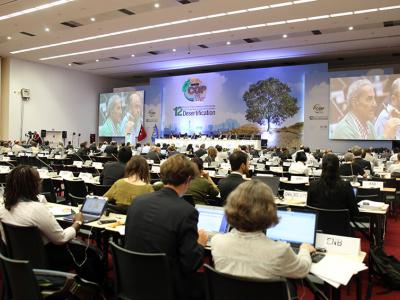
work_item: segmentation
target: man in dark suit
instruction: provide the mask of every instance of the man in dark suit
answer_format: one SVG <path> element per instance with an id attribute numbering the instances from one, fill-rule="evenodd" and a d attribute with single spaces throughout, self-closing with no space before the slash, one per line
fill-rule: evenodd
<path id="1" fill-rule="evenodd" d="M 146 155 L 146 159 L 151 160 L 153 160 L 156 164 L 160 163 L 160 153 L 161 149 L 160 148 L 155 146 L 151 146 L 150 150 Z"/>
<path id="2" fill-rule="evenodd" d="M 205 150 L 205 144 L 201 144 L 199 150 L 198 150 L 194 152 L 195 156 L 196 156 L 200 158 L 204 155 L 207 154 L 207 150 Z"/>
<path id="3" fill-rule="evenodd" d="M 183 155 L 178 154 L 171 157 L 161 165 L 160 173 L 164 186 L 161 190 L 143 195 L 137 197 L 128 210 L 126 223 L 125 246 L 128 250 L 147 253 L 166 253 L 169 259 L 173 278 L 176 295 L 174 299 L 184 300 L 199 299 L 200 295 L 194 296 L 196 290 L 199 294 L 202 286 L 197 289 L 194 283 L 197 275 L 196 271 L 202 264 L 204 248 L 207 242 L 207 234 L 203 231 L 197 229 L 198 211 L 181 197 L 186 193 L 190 180 L 194 177 L 196 172 L 194 164 Z"/>
<path id="4" fill-rule="evenodd" d="M 132 156 L 132 152 L 130 147 L 123 147 L 119 150 L 118 155 L 118 161 L 110 162 L 105 163 L 104 166 L 102 173 L 100 175 L 100 183 L 103 185 L 111 185 L 116 181 L 119 179 L 124 177 L 126 164 L 131 158 Z"/>
<path id="5" fill-rule="evenodd" d="M 107 156 L 117 156 L 118 154 L 118 150 L 117 143 L 114 141 L 113 141 L 109 144 L 111 145 L 106 146 L 105 150 L 104 151 L 105 154 L 107 154 Z"/>
<path id="6" fill-rule="evenodd" d="M 249 168 L 248 155 L 242 151 L 236 151 L 229 156 L 229 159 L 231 167 L 231 173 L 225 178 L 220 180 L 218 184 L 218 189 L 219 187 L 222 202 L 225 203 L 228 196 L 236 187 L 244 181 L 242 176 L 248 172 Z"/>
<path id="7" fill-rule="evenodd" d="M 358 147 L 359 146 L 354 146 L 352 149 L 352 151 L 354 155 L 354 163 L 355 163 L 361 166 L 363 170 L 368 170 L 370 175 L 373 175 L 373 172 L 371 164 L 369 161 L 363 159 L 362 156 L 362 148 Z"/>

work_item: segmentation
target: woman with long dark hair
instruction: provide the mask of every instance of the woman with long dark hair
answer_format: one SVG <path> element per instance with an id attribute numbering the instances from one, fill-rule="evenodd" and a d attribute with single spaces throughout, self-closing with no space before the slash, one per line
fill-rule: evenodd
<path id="1" fill-rule="evenodd" d="M 322 171 L 320 180 L 313 182 L 309 188 L 307 200 L 307 204 L 314 207 L 326 209 L 348 209 L 351 217 L 358 214 L 358 209 L 353 189 L 349 182 L 344 181 L 340 178 L 339 171 L 339 160 L 337 156 L 333 154 L 326 154 L 322 161 Z"/>

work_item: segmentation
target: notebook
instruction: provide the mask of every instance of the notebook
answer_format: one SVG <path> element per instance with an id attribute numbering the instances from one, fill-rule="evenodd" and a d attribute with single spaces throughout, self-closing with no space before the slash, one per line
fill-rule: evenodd
<path id="1" fill-rule="evenodd" d="M 87 223 L 100 219 L 106 207 L 107 202 L 107 198 L 103 197 L 94 196 L 88 195 L 85 200 L 83 204 L 80 212 L 82 213 L 84 219 L 84 223 Z M 71 221 L 73 221 L 74 217 L 74 214 L 64 217 L 64 220 Z"/>
<path id="2" fill-rule="evenodd" d="M 226 233 L 228 230 L 228 223 L 224 211 L 223 207 L 208 206 L 204 205 L 196 205 L 195 207 L 199 213 L 198 222 L 198 229 L 203 229 L 208 233 L 209 239 L 217 233 Z"/>
<path id="3" fill-rule="evenodd" d="M 287 242 L 291 244 L 292 248 L 296 249 L 303 243 L 307 243 L 313 245 L 315 244 L 316 231 L 317 225 L 317 213 L 308 211 L 302 211 L 290 210 L 292 211 L 278 209 L 277 214 L 278 214 L 279 222 L 276 226 L 268 229 L 266 233 L 267 237 L 273 240 L 279 241 L 283 241 Z"/>

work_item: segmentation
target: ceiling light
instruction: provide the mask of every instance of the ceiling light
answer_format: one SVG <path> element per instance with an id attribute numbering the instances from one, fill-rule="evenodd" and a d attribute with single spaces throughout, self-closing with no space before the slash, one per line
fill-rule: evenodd
<path id="1" fill-rule="evenodd" d="M 65 4 L 75 0 L 60 0 L 58 1 L 57 1 L 41 5 L 31 8 L 26 9 L 12 13 L 6 15 L 0 16 L 0 21 L 3 20 L 8 19 L 19 16 L 35 12 L 49 8 L 56 6 Z"/>
<path id="2" fill-rule="evenodd" d="M 97 62 L 99 62 L 99 59 L 94 60 Z"/>
<path id="3" fill-rule="evenodd" d="M 89 21 L 95 22 L 97 20 L 93 17 L 89 19 L 91 20 Z"/>
<path id="4" fill-rule="evenodd" d="M 358 14 L 369 13 L 378 11 L 378 9 L 376 8 L 372 8 L 374 9 L 370 9 L 355 11 L 354 14 Z"/>
<path id="5" fill-rule="evenodd" d="M 281 37 L 286 38 L 289 36 L 286 34 L 285 34 Z"/>
<path id="6" fill-rule="evenodd" d="M 47 32 L 51 31 L 50 30 L 50 28 L 46 27 L 45 30 Z"/>
<path id="7" fill-rule="evenodd" d="M 68 66 L 72 66 L 71 62 L 70 64 L 69 62 Z"/>
<path id="8" fill-rule="evenodd" d="M 355 28 L 353 26 L 349 26 L 348 29 L 350 31 L 351 31 Z"/>
<path id="9" fill-rule="evenodd" d="M 13 38 L 11 36 L 7 36 L 7 40 L 11 40 Z"/>
<path id="10" fill-rule="evenodd" d="M 307 18 L 300 18 L 298 19 L 294 19 L 288 20 L 285 22 L 289 23 L 293 23 L 307 21 Z"/>
<path id="11" fill-rule="evenodd" d="M 135 54 L 131 54 L 131 57 L 135 57 Z"/>
<path id="12" fill-rule="evenodd" d="M 267 23 L 267 26 L 281 25 L 286 23 L 286 21 L 276 21 L 278 22 L 273 22 Z"/>
<path id="13" fill-rule="evenodd" d="M 271 7 L 269 5 L 265 5 L 265 6 L 256 7 L 247 9 L 247 11 L 251 12 L 254 11 L 268 9 Z"/>
<path id="14" fill-rule="evenodd" d="M 232 11 L 227 13 L 227 15 L 231 15 L 245 13 L 248 11 L 246 10 L 239 10 L 235 11 Z"/>
<path id="15" fill-rule="evenodd" d="M 218 13 L 220 14 L 216 14 L 208 15 L 207 18 L 212 18 L 221 17 L 226 15 L 226 13 Z"/>
<path id="16" fill-rule="evenodd" d="M 328 15 L 322 15 L 318 16 L 310 17 L 306 18 L 309 20 L 314 20 L 325 19 L 331 17 Z"/>
<path id="17" fill-rule="evenodd" d="M 227 40 L 226 45 L 231 45 L 231 43 L 232 42 L 228 41 Z"/>
<path id="18" fill-rule="evenodd" d="M 395 9 L 399 9 L 400 7 L 400 5 L 395 5 L 397 6 L 392 6 L 382 7 L 378 9 L 381 11 Z"/>
<path id="19" fill-rule="evenodd" d="M 350 15 L 353 15 L 353 12 L 342 12 L 344 13 L 340 13 L 330 14 L 330 17 L 338 17 Z"/>
<path id="20" fill-rule="evenodd" d="M 248 26 L 246 27 L 249 29 L 262 27 L 265 27 L 267 25 L 265 24 L 257 24 Z"/>
<path id="21" fill-rule="evenodd" d="M 291 1 L 287 2 L 282 2 L 284 3 L 271 4 L 270 6 L 271 8 L 280 7 L 286 6 L 293 5 L 293 2 Z"/>
<path id="22" fill-rule="evenodd" d="M 298 1 L 293 1 L 294 4 L 300 4 L 310 2 L 314 2 L 318 0 L 296 0 Z"/>
<path id="23" fill-rule="evenodd" d="M 174 49 L 171 50 L 174 52 L 178 51 L 174 48 Z"/>
<path id="24" fill-rule="evenodd" d="M 155 3 L 154 6 L 155 8 L 159 8 L 160 6 L 160 4 L 159 3 Z"/>

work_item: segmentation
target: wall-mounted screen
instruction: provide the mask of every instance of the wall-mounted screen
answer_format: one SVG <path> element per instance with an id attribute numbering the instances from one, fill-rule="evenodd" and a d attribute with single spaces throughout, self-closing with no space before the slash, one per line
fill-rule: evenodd
<path id="1" fill-rule="evenodd" d="M 127 141 L 134 142 L 139 133 L 143 120 L 144 96 L 144 91 L 136 91 L 132 92 L 108 93 L 100 94 L 99 109 L 99 137 L 125 137 Z"/>
<path id="2" fill-rule="evenodd" d="M 330 83 L 329 130 L 329 135 L 330 139 L 346 140 L 394 140 L 400 138 L 400 74 L 394 75 L 382 75 L 359 77 L 331 78 Z"/>

